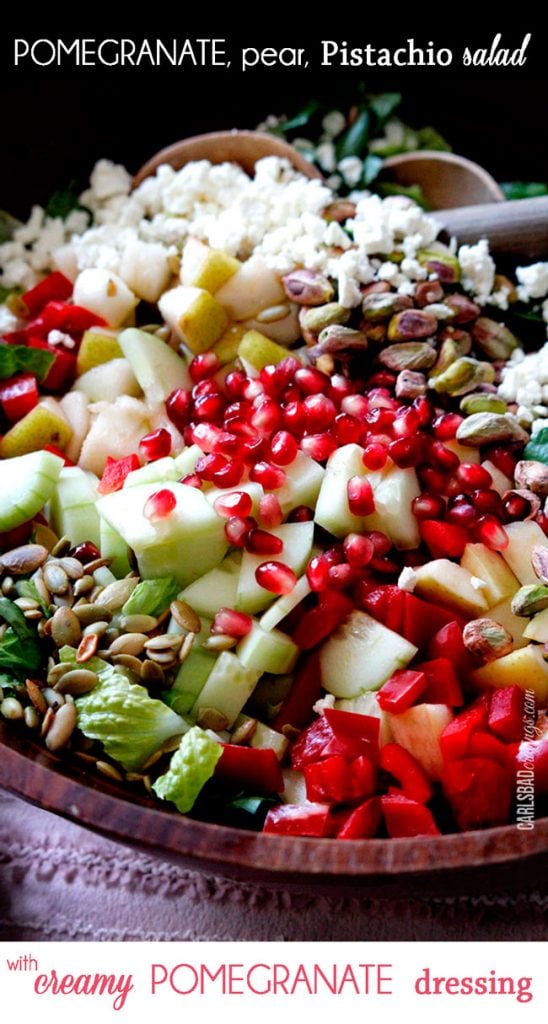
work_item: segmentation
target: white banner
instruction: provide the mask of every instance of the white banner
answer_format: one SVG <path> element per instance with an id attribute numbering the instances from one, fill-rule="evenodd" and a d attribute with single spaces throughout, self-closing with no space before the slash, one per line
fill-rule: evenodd
<path id="1" fill-rule="evenodd" d="M 223 1024 L 238 1024 L 259 1014 L 261 1024 L 279 1024 L 280 1018 L 315 1020 L 313 1024 L 332 1024 L 335 1018 L 358 1024 L 383 1024 L 406 1021 L 438 1024 L 443 1013 L 443 1024 L 483 1022 L 487 1012 L 500 1024 L 524 1020 L 529 1024 L 546 1024 L 548 1004 L 547 943 L 495 943 L 281 943 L 117 943 L 5 943 L 0 946 L 0 989 L 5 1020 L 16 1011 L 18 1020 L 39 1020 L 45 1024 L 94 1024 L 127 1019 L 133 1023 L 155 1020 L 181 1021 L 217 1013 Z"/>

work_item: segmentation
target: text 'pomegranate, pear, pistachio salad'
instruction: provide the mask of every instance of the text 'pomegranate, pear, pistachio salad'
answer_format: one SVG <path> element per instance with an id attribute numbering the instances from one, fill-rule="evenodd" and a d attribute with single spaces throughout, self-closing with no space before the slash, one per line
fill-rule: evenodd
<path id="1" fill-rule="evenodd" d="M 548 316 L 548 263 L 518 268 L 514 280 L 498 275 L 485 240 L 459 247 L 440 243 L 437 223 L 409 198 L 352 191 L 342 199 L 319 180 L 308 180 L 279 158 L 264 158 L 252 179 L 234 164 L 190 163 L 178 172 L 166 165 L 132 192 L 126 170 L 102 160 L 69 218 L 48 216 L 38 206 L 1 246 L 0 445 L 0 714 L 15 728 L 37 736 L 51 752 L 136 789 L 144 785 L 157 805 L 271 833 L 350 839 L 433 835 L 520 821 L 515 790 L 519 770 L 534 770 L 537 815 L 545 813 L 548 794 L 548 516 L 548 348 L 526 355 L 515 323 Z"/>

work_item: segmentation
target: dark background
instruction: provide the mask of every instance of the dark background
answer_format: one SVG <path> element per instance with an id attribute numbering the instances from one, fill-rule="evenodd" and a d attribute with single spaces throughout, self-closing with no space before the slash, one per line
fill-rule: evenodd
<path id="1" fill-rule="evenodd" d="M 0 83 L 4 126 L 0 161 L 1 191 L 0 206 L 24 216 L 32 202 L 44 203 L 52 192 L 74 180 L 84 188 L 95 160 L 102 156 L 124 163 L 132 172 L 159 149 L 183 136 L 219 128 L 253 127 L 269 113 L 292 113 L 310 97 L 326 99 L 336 107 L 350 104 L 362 79 L 370 92 L 401 91 L 404 96 L 402 116 L 413 128 L 433 124 L 457 151 L 483 164 L 500 180 L 544 180 L 548 179 L 546 60 L 543 44 L 544 33 L 530 23 L 493 23 L 485 29 L 461 32 L 440 22 L 424 31 L 418 26 L 391 26 L 347 28 L 345 34 L 327 27 L 313 37 L 299 29 L 278 34 L 264 31 L 225 29 L 212 17 L 210 26 L 149 26 L 144 34 L 129 26 L 120 33 L 100 21 L 85 31 L 66 24 L 60 29 L 49 24 L 41 33 L 18 26 L 16 32 L 6 32 L 1 39 Z M 30 71 L 13 68 L 13 37 L 38 38 L 113 37 L 183 39 L 202 35 L 230 38 L 234 49 L 246 45 L 307 45 L 319 55 L 318 38 L 347 38 L 352 45 L 402 45 L 410 34 L 424 47 L 429 39 L 460 54 L 463 45 L 488 46 L 497 30 L 503 33 L 503 45 L 518 46 L 528 30 L 533 32 L 525 67 L 506 69 L 476 69 L 340 70 L 333 68 L 283 71 L 167 70 L 81 68 L 68 71 L 48 68 Z"/>

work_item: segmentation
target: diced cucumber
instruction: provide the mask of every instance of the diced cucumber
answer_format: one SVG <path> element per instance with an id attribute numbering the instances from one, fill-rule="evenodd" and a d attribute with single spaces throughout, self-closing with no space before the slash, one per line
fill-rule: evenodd
<path id="1" fill-rule="evenodd" d="M 277 626 L 311 591 L 306 575 L 303 575 L 297 582 L 293 590 L 288 594 L 280 596 L 263 614 L 259 620 L 261 628 L 267 632 Z"/>
<path id="2" fill-rule="evenodd" d="M 192 709 L 192 716 L 196 719 L 201 710 L 213 708 L 227 718 L 227 727 L 231 727 L 247 701 L 254 688 L 261 672 L 243 666 L 236 655 L 230 651 L 224 651 L 219 656 L 211 672 Z"/>
<path id="3" fill-rule="evenodd" d="M 255 577 L 256 570 L 263 562 L 273 560 L 289 566 L 299 576 L 304 572 L 312 546 L 314 525 L 312 521 L 301 523 L 290 523 L 274 528 L 269 532 L 282 539 L 284 546 L 280 555 L 270 557 L 244 552 L 242 561 L 235 607 L 239 610 L 252 614 L 264 609 L 273 601 L 274 595 L 258 584 Z"/>
<path id="4" fill-rule="evenodd" d="M 261 672 L 266 672 L 277 675 L 282 675 L 291 672 L 295 665 L 299 654 L 299 648 L 289 636 L 278 629 L 264 630 L 258 622 L 254 622 L 252 627 L 248 634 L 241 640 L 236 649 L 236 653 L 243 665 Z"/>
<path id="5" fill-rule="evenodd" d="M 222 607 L 234 608 L 236 599 L 241 560 L 240 552 L 227 555 L 220 565 L 189 585 L 179 596 L 193 608 L 198 615 L 213 619 L 217 611 Z"/>

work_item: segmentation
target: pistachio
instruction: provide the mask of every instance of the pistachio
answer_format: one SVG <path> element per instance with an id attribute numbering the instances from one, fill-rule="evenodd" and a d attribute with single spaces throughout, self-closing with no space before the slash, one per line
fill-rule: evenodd
<path id="1" fill-rule="evenodd" d="M 346 220 L 354 217 L 356 213 L 356 204 L 349 200 L 345 199 L 338 199 L 328 205 L 324 210 L 322 216 L 328 221 L 334 221 L 338 223 L 344 223 Z"/>
<path id="2" fill-rule="evenodd" d="M 420 264 L 431 274 L 435 274 L 438 280 L 446 284 L 456 283 L 460 280 L 461 272 L 459 261 L 450 251 L 441 247 L 429 250 L 420 250 L 417 254 L 417 258 Z"/>
<path id="3" fill-rule="evenodd" d="M 387 324 L 378 322 L 377 323 L 369 322 L 362 320 L 360 324 L 360 330 L 364 335 L 368 342 L 378 345 L 384 344 L 387 338 Z"/>
<path id="4" fill-rule="evenodd" d="M 454 311 L 454 322 L 458 324 L 465 324 L 477 319 L 481 311 L 479 306 L 468 297 L 459 293 L 455 293 L 444 296 L 444 302 Z"/>
<path id="5" fill-rule="evenodd" d="M 479 447 L 485 444 L 495 443 L 527 443 L 528 435 L 510 413 L 500 414 L 482 412 L 472 414 L 462 421 L 458 428 L 456 436 L 458 442 L 471 447 Z"/>
<path id="6" fill-rule="evenodd" d="M 396 398 L 413 400 L 418 397 L 425 394 L 427 389 L 426 379 L 425 374 L 407 369 L 400 371 L 396 380 L 395 389 Z"/>
<path id="7" fill-rule="evenodd" d="M 507 294 L 508 302 L 512 303 L 516 302 L 518 298 L 516 286 L 508 277 L 500 274 L 495 274 L 493 286 L 493 292 L 504 290 Z"/>
<path id="8" fill-rule="evenodd" d="M 541 545 L 536 545 L 532 548 L 531 555 L 531 562 L 534 573 L 544 584 L 548 584 L 548 548 Z"/>
<path id="9" fill-rule="evenodd" d="M 412 302 L 409 297 L 391 291 L 386 293 L 370 293 L 364 296 L 362 303 L 362 311 L 364 320 L 370 322 L 387 321 L 395 314 L 407 310 L 412 306 Z"/>
<path id="10" fill-rule="evenodd" d="M 29 574 L 37 570 L 46 560 L 48 556 L 48 551 L 46 547 L 38 544 L 26 544 L 3 553 L 0 559 L 0 565 L 3 570 L 11 575 L 24 575 Z"/>
<path id="11" fill-rule="evenodd" d="M 286 275 L 282 279 L 285 293 L 290 301 L 306 306 L 318 306 L 331 301 L 334 294 L 334 289 L 328 279 L 316 271 L 304 269 L 295 270 Z"/>
<path id="12" fill-rule="evenodd" d="M 55 644 L 59 647 L 66 645 L 77 647 L 81 638 L 81 624 L 76 614 L 69 607 L 61 607 L 56 611 L 51 621 L 51 634 Z"/>
<path id="13" fill-rule="evenodd" d="M 436 361 L 437 355 L 435 348 L 427 342 L 405 342 L 389 345 L 379 353 L 378 358 L 382 365 L 394 371 L 407 370 L 423 370 L 430 369 Z"/>
<path id="14" fill-rule="evenodd" d="M 373 294 L 385 294 L 392 291 L 391 285 L 387 281 L 381 280 L 379 281 L 374 281 L 364 286 L 362 290 L 362 297 L 364 297 Z"/>
<path id="15" fill-rule="evenodd" d="M 310 356 L 315 359 L 326 353 L 331 353 L 340 358 L 346 353 L 350 355 L 366 351 L 368 344 L 367 335 L 362 331 L 346 327 L 342 325 L 331 325 L 321 331 L 318 338 L 318 342 L 310 351 Z"/>
<path id="16" fill-rule="evenodd" d="M 548 586 L 541 584 L 528 584 L 520 588 L 513 597 L 511 603 L 511 608 L 514 615 L 525 617 L 531 616 L 548 607 Z"/>
<path id="17" fill-rule="evenodd" d="M 138 577 L 128 577 L 123 579 L 117 580 L 107 585 L 101 594 L 101 606 L 107 609 L 111 613 L 122 607 L 129 598 L 139 582 Z"/>
<path id="18" fill-rule="evenodd" d="M 388 326 L 388 339 L 392 342 L 410 341 L 418 338 L 429 337 L 435 334 L 438 324 L 437 318 L 431 313 L 416 309 L 409 309 L 395 314 L 391 319 Z"/>
<path id="19" fill-rule="evenodd" d="M 463 356 L 451 363 L 443 373 L 436 374 L 429 382 L 431 387 L 439 393 L 455 396 L 460 396 L 472 391 L 480 384 L 484 382 L 492 382 L 496 376 L 492 363 L 482 362 L 467 356 Z"/>
<path id="20" fill-rule="evenodd" d="M 299 313 L 299 322 L 305 341 L 309 344 L 314 344 L 321 330 L 333 324 L 343 324 L 347 322 L 352 310 L 336 302 L 331 302 L 324 305 L 313 307 L 302 307 Z"/>
<path id="21" fill-rule="evenodd" d="M 538 495 L 541 500 L 545 500 L 548 496 L 548 465 L 534 460 L 523 460 L 517 463 L 515 470 L 515 480 L 518 485 Z"/>
<path id="22" fill-rule="evenodd" d="M 415 301 L 418 306 L 422 308 L 431 304 L 441 301 L 444 296 L 443 288 L 437 279 L 430 281 L 422 281 L 417 284 L 415 291 Z"/>
<path id="23" fill-rule="evenodd" d="M 507 406 L 504 400 L 495 395 L 480 392 L 466 395 L 460 402 L 460 410 L 465 415 L 469 415 L 480 412 L 502 413 L 503 415 L 507 410 Z"/>
<path id="24" fill-rule="evenodd" d="M 477 347 L 489 358 L 493 360 L 507 360 L 512 352 L 516 348 L 518 343 L 516 338 L 504 324 L 486 317 L 480 317 L 472 328 L 472 336 Z"/>
<path id="25" fill-rule="evenodd" d="M 509 653 L 513 648 L 513 638 L 504 626 L 488 618 L 481 618 L 468 622 L 463 629 L 463 643 L 472 656 L 481 664 L 486 664 Z"/>

